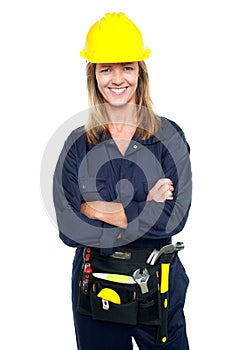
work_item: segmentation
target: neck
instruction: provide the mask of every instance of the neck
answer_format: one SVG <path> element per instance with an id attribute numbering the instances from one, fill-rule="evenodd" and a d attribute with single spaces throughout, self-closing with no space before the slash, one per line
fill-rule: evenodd
<path id="1" fill-rule="evenodd" d="M 109 122 L 109 124 L 120 125 L 131 125 L 137 127 L 138 123 L 138 119 L 136 105 L 134 104 L 128 104 L 124 106 L 114 106 L 107 104 L 106 103 L 106 108 L 108 116 Z"/>

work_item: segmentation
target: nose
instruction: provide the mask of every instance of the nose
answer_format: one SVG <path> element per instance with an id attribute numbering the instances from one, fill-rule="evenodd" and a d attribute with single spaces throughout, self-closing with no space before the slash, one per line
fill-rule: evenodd
<path id="1" fill-rule="evenodd" d="M 124 82 L 124 78 L 123 74 L 122 69 L 118 69 L 118 68 L 113 71 L 112 79 L 112 83 L 116 85 L 120 85 Z"/>

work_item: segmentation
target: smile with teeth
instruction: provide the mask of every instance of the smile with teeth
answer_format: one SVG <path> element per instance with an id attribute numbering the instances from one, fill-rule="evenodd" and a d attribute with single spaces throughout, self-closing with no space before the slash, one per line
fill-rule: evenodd
<path id="1" fill-rule="evenodd" d="M 128 88 L 125 87 L 123 88 L 110 88 L 110 91 L 117 95 L 119 95 L 123 94 L 126 90 Z"/>

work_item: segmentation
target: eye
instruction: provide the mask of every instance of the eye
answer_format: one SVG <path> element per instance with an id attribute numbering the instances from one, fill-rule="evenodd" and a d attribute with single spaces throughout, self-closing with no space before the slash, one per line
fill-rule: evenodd
<path id="1" fill-rule="evenodd" d="M 107 68 L 103 68 L 99 71 L 102 73 L 108 73 L 112 70 L 111 69 L 110 67 L 105 67 Z"/>
<path id="2" fill-rule="evenodd" d="M 125 66 L 124 69 L 126 71 L 132 71 L 133 69 L 133 67 L 129 66 Z"/>

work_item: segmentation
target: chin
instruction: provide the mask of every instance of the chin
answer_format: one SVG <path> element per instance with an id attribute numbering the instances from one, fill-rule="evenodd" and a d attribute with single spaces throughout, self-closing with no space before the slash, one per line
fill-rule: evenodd
<path id="1" fill-rule="evenodd" d="M 108 103 L 110 106 L 117 107 L 121 107 L 125 106 L 131 102 L 127 100 L 123 101 L 118 101 L 114 100 L 116 101 L 109 100 Z"/>
<path id="2" fill-rule="evenodd" d="M 124 102 L 120 103 L 109 103 L 110 106 L 117 107 L 122 107 L 127 105 L 127 102 L 122 103 Z"/>

